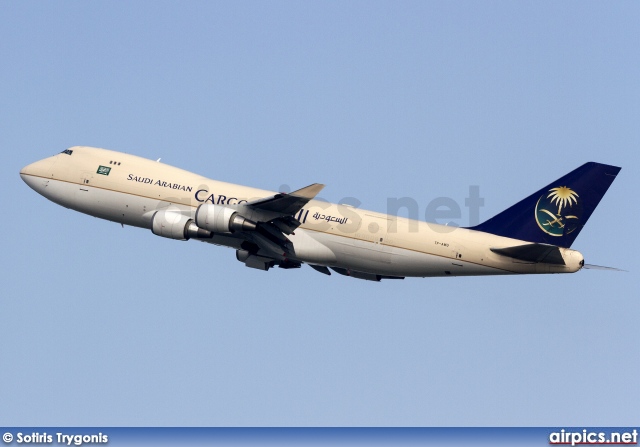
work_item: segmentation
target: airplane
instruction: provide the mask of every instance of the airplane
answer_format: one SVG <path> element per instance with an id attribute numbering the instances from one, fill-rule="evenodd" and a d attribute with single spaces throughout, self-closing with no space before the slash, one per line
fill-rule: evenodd
<path id="1" fill-rule="evenodd" d="M 235 249 L 237 260 L 252 268 L 266 271 L 275 266 L 286 269 L 302 267 L 303 262 L 322 274 L 331 275 L 331 271 L 354 278 L 374 281 L 420 277 L 561 273 L 573 273 L 585 267 L 583 255 L 570 247 L 621 169 L 610 165 L 588 162 L 479 225 L 466 228 L 428 223 L 326 202 L 315 198 L 325 185 L 316 183 L 289 193 L 277 193 L 213 180 L 163 163 L 120 152 L 83 146 L 76 146 L 24 167 L 20 172 L 21 178 L 35 191 L 57 204 L 93 216 L 126 225 L 148 229 L 157 236 L 184 241 L 192 239 Z"/>

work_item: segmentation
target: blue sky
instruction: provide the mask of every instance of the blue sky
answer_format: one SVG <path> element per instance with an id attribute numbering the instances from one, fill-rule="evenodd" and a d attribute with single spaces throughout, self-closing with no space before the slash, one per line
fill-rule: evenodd
<path id="1" fill-rule="evenodd" d="M 640 375 L 637 210 L 640 97 L 640 5 L 636 2 L 365 2 L 4 2 L 0 7 L 0 144 L 6 157 L 0 167 L 4 205 L 0 314 L 0 419 L 3 425 L 370 426 L 634 425 L 640 415 Z M 385 212 L 388 198 L 411 197 L 420 204 L 422 219 L 429 201 L 448 196 L 462 205 L 461 226 L 469 223 L 464 201 L 472 184 L 486 201 L 479 214 L 483 221 L 588 160 L 624 168 L 574 245 L 590 263 L 620 267 L 630 272 L 582 271 L 572 275 L 417 279 L 376 283 L 320 274 L 308 268 L 262 272 L 245 268 L 231 250 L 192 242 L 182 243 L 73 212 L 42 199 L 19 179 L 20 167 L 74 145 L 105 147 L 155 159 L 217 179 L 273 190 L 325 182 L 324 198 L 333 202 L 356 197 L 362 208 Z"/>

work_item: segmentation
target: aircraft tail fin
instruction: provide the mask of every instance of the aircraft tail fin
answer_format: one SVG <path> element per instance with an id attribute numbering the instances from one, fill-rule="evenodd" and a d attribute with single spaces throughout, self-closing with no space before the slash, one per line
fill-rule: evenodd
<path id="1" fill-rule="evenodd" d="M 610 186 L 615 179 L 621 168 L 593 162 L 588 162 L 488 220 L 470 229 L 535 243 L 549 244 L 568 248 L 572 244 Z"/>

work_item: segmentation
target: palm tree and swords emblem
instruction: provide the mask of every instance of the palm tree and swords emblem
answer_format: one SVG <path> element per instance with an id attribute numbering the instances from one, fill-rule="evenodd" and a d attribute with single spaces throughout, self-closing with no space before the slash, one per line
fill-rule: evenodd
<path id="1" fill-rule="evenodd" d="M 538 201 L 536 205 L 535 212 L 536 221 L 541 229 L 548 234 L 554 236 L 562 236 L 570 233 L 576 229 L 578 225 L 582 211 L 579 201 L 579 194 L 568 187 L 564 186 L 559 187 L 551 188 L 546 196 L 543 194 Z"/>

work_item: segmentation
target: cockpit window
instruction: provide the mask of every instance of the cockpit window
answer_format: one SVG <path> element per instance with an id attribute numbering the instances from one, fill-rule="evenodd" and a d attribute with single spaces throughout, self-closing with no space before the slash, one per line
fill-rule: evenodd
<path id="1" fill-rule="evenodd" d="M 72 155 L 73 151 L 69 149 L 67 149 L 65 150 L 60 153 L 65 154 Z"/>

